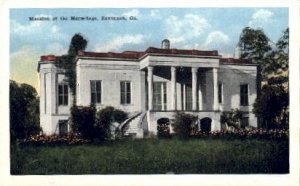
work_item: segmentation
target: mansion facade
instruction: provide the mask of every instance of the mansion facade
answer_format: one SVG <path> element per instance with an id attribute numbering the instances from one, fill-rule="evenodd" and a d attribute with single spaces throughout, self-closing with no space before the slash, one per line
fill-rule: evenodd
<path id="1" fill-rule="evenodd" d="M 223 58 L 216 50 L 208 51 L 172 49 L 168 40 L 163 40 L 161 48 L 150 47 L 144 51 L 126 51 L 119 53 L 108 52 L 104 53 L 80 51 L 76 59 L 76 97 L 73 98 L 68 85 L 65 80 L 64 70 L 57 67 L 57 56 L 51 55 L 41 56 L 38 68 L 40 79 L 40 123 L 44 133 L 48 135 L 55 134 L 64 134 L 70 132 L 68 121 L 70 117 L 70 108 L 74 98 L 78 106 L 89 106 L 92 102 L 99 110 L 109 105 L 129 113 L 129 118 L 126 122 L 126 134 L 142 138 L 145 133 L 157 134 L 158 121 L 163 118 L 171 120 L 178 111 L 182 111 L 197 116 L 199 128 L 212 131 L 221 130 L 222 126 L 220 121 L 222 113 L 237 109 L 243 111 L 242 127 L 257 127 L 257 119 L 251 111 L 257 95 L 257 66 L 250 61 L 239 59 L 239 50 L 236 51 L 236 58 Z"/>

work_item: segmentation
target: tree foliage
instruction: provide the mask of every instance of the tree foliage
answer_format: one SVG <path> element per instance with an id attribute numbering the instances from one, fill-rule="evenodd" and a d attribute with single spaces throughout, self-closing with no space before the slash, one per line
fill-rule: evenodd
<path id="1" fill-rule="evenodd" d="M 192 128 L 193 130 L 193 125 L 195 125 L 195 122 L 197 119 L 198 118 L 192 115 L 181 112 L 179 112 L 175 114 L 175 118 L 173 124 L 172 124 L 174 131 L 179 137 L 181 139 L 187 139 L 191 136 Z"/>
<path id="2" fill-rule="evenodd" d="M 36 134 L 40 131 L 39 122 L 39 101 L 36 90 L 30 85 L 26 84 L 20 84 L 10 79 L 10 128 L 11 140 L 19 139 L 24 138 L 32 134 Z"/>
<path id="3" fill-rule="evenodd" d="M 111 127 L 114 122 L 121 123 L 127 119 L 128 118 L 128 114 L 121 110 L 113 108 L 115 107 L 108 106 L 98 111 L 96 115 L 95 131 L 96 131 L 95 137 L 101 141 L 105 141 L 106 140 L 111 139 L 112 135 L 111 137 L 112 132 L 111 131 Z"/>
<path id="4" fill-rule="evenodd" d="M 271 74 L 277 74 L 283 71 L 287 71 L 288 70 L 289 54 L 289 29 L 287 28 L 284 32 L 282 36 L 276 43 L 275 47 L 272 52 L 271 51 L 267 57 L 267 59 L 268 63 L 267 63 L 265 68 L 268 73 Z"/>
<path id="5" fill-rule="evenodd" d="M 83 138 L 88 139 L 92 139 L 94 135 L 94 131 L 95 117 L 96 110 L 95 107 L 91 106 L 92 107 L 83 107 L 73 106 L 71 109 L 72 131 L 81 135 Z"/>
<path id="6" fill-rule="evenodd" d="M 93 140 L 93 139 L 97 139 L 101 141 L 103 141 L 111 139 L 111 127 L 114 122 L 120 123 L 124 121 L 128 118 L 128 114 L 127 113 L 123 111 L 110 106 L 102 109 L 96 112 L 96 108 L 92 105 L 93 106 L 84 107 L 80 106 L 73 106 L 71 110 L 72 128 L 73 132 L 80 134 L 83 138 Z"/>
<path id="7" fill-rule="evenodd" d="M 241 127 L 241 121 L 243 113 L 243 112 L 237 109 L 233 109 L 229 112 L 223 112 L 221 118 L 221 123 L 223 124 L 227 124 L 225 125 L 233 127 L 237 129 Z"/>
<path id="8" fill-rule="evenodd" d="M 67 83 L 69 84 L 71 91 L 74 97 L 76 94 L 76 66 L 75 59 L 79 51 L 84 50 L 86 49 L 88 41 L 79 33 L 76 33 L 72 38 L 69 46 L 68 53 L 68 54 L 60 56 L 58 61 L 57 66 L 65 70 L 65 75 L 67 79 Z"/>
<path id="9" fill-rule="evenodd" d="M 241 34 L 239 44 L 242 50 L 242 58 L 251 59 L 259 65 L 257 78 L 263 77 L 264 83 L 262 84 L 258 83 L 258 90 L 260 90 L 257 98 L 255 102 L 253 111 L 259 119 L 261 126 L 267 128 L 288 128 L 288 116 L 289 94 L 288 82 L 289 44 L 289 29 L 287 28 L 277 42 L 271 42 L 262 30 L 246 27 Z M 273 47 L 271 47 L 270 43 L 275 43 Z"/>
<path id="10" fill-rule="evenodd" d="M 288 118 L 289 98 L 289 94 L 288 92 L 282 84 L 277 84 L 275 80 L 275 83 L 273 78 L 271 83 L 267 84 L 262 87 L 262 92 L 261 96 L 257 98 L 256 102 L 254 104 L 254 108 L 253 112 L 262 119 L 262 127 L 267 128 L 288 128 Z"/>
<path id="11" fill-rule="evenodd" d="M 259 29 L 255 29 L 248 27 L 247 27 L 242 30 L 241 36 L 240 34 L 239 44 L 238 44 L 241 49 L 241 58 L 244 59 L 250 59 L 261 67 L 261 74 L 263 78 L 267 73 L 265 68 L 266 64 L 266 59 L 269 53 L 272 49 L 270 44 L 269 43 L 270 41 L 268 37 L 264 34 L 263 30 Z"/>

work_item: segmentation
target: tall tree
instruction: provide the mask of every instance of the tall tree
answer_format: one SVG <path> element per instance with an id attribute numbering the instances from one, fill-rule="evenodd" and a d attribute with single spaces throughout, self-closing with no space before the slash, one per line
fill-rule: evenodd
<path id="1" fill-rule="evenodd" d="M 86 49 L 88 41 L 79 33 L 76 33 L 72 38 L 69 46 L 68 53 L 69 54 L 63 55 L 61 56 L 57 64 L 58 67 L 65 69 L 65 75 L 67 79 L 67 81 L 70 87 L 71 91 L 74 97 L 76 94 L 76 66 L 75 59 L 78 54 L 78 52 Z"/>
<path id="2" fill-rule="evenodd" d="M 244 59 L 249 59 L 253 60 L 253 62 L 259 65 L 261 72 L 261 74 L 264 78 L 267 73 L 265 70 L 266 63 L 266 59 L 269 53 L 272 49 L 271 47 L 269 38 L 264 34 L 263 30 L 250 28 L 251 27 L 247 27 L 242 30 L 241 36 L 240 34 L 239 46 L 241 49 L 241 58 Z"/>
<path id="3" fill-rule="evenodd" d="M 257 30 L 247 27 L 246 26 L 241 35 L 239 45 L 242 50 L 242 58 L 253 59 L 253 61 L 259 65 L 257 77 L 258 81 L 257 88 L 258 92 L 258 96 L 255 102 L 253 111 L 258 118 L 261 126 L 267 128 L 288 128 L 288 107 L 289 103 L 288 80 L 288 65 L 289 57 L 288 59 L 289 49 L 288 51 L 289 43 L 289 29 L 287 28 L 279 39 L 272 48 L 270 45 L 271 41 L 267 37 L 262 30 Z M 261 77 L 265 81 L 263 86 L 260 82 Z"/>
<path id="4" fill-rule="evenodd" d="M 26 137 L 31 134 L 38 133 L 40 129 L 39 124 L 39 104 L 36 91 L 31 85 L 25 84 L 19 84 L 12 80 L 10 80 L 10 129 L 11 139 L 13 140 L 18 138 L 22 138 Z"/>
<path id="5" fill-rule="evenodd" d="M 276 43 L 274 50 L 267 56 L 267 60 L 268 62 L 265 68 L 267 73 L 272 74 L 277 74 L 288 70 L 289 54 L 289 28 L 287 28 L 283 33 L 283 34 Z"/>

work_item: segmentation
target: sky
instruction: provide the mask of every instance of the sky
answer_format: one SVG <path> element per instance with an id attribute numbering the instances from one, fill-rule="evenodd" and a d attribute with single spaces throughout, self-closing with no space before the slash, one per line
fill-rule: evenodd
<path id="1" fill-rule="evenodd" d="M 102 52 L 120 52 L 128 50 L 144 51 L 149 47 L 161 47 L 161 41 L 164 39 L 170 39 L 170 48 L 187 49 L 210 50 L 218 50 L 220 54 L 226 57 L 231 57 L 239 40 L 240 33 L 246 26 L 262 29 L 272 42 L 276 42 L 281 36 L 283 32 L 288 26 L 288 8 L 173 8 L 163 8 L 153 9 L 147 8 L 137 9 L 115 8 L 81 9 L 70 9 L 62 8 L 50 9 L 40 8 L 28 9 L 10 9 L 10 78 L 20 83 L 28 83 L 35 87 L 39 93 L 37 66 L 40 56 L 50 54 L 61 55 L 67 52 L 71 38 L 76 33 L 80 33 L 88 40 L 87 51 Z M 71 16 L 82 17 L 96 17 L 95 21 L 87 20 L 80 21 L 71 20 Z M 111 21 L 107 20 L 102 20 L 102 16 L 111 17 L 125 17 L 126 20 Z M 49 21 L 30 21 L 30 17 L 40 17 L 49 18 Z M 135 17 L 135 20 L 130 20 L 130 17 Z M 61 20 L 62 17 L 67 18 L 67 20 Z"/>

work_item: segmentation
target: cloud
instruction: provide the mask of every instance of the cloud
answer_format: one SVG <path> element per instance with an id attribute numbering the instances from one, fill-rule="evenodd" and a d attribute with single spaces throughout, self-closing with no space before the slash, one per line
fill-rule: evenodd
<path id="1" fill-rule="evenodd" d="M 26 83 L 31 85 L 36 88 L 39 93 L 39 86 L 37 68 L 39 57 L 39 53 L 34 47 L 26 45 L 27 46 L 23 45 L 17 52 L 11 53 L 10 58 L 10 79 L 14 80 L 20 83 Z"/>
<path id="2" fill-rule="evenodd" d="M 150 17 L 155 18 L 161 17 L 159 15 L 159 10 L 151 10 L 150 13 Z"/>
<path id="3" fill-rule="evenodd" d="M 274 13 L 268 10 L 264 9 L 260 9 L 256 11 L 255 11 L 253 15 L 252 14 L 251 19 L 248 24 L 250 25 L 248 26 L 255 27 L 262 27 L 266 25 L 267 24 L 272 24 L 274 21 L 273 17 Z"/>
<path id="4" fill-rule="evenodd" d="M 139 16 L 139 10 L 135 9 L 132 10 L 125 13 L 123 13 L 123 16 L 129 17 L 132 16 L 136 17 Z"/>
<path id="5" fill-rule="evenodd" d="M 62 32 L 60 28 L 56 25 L 54 25 L 52 21 L 30 21 L 30 22 L 26 24 L 22 24 L 18 22 L 15 20 L 11 20 L 10 25 L 10 32 L 13 38 L 14 37 L 21 37 L 26 40 L 26 39 L 31 40 L 50 40 L 64 40 L 64 41 L 69 40 L 70 36 Z M 50 15 L 36 15 L 32 17 L 49 17 L 51 20 L 52 16 Z M 52 34 L 47 34 L 47 37 L 45 37 L 45 33 L 50 33 Z"/>
<path id="6" fill-rule="evenodd" d="M 46 52 L 47 54 L 60 55 L 66 54 L 67 52 L 68 47 L 67 46 L 63 46 L 63 45 L 57 42 L 53 42 L 55 43 L 51 43 L 46 46 Z"/>
<path id="7" fill-rule="evenodd" d="M 185 14 L 183 18 L 179 18 L 179 17 L 173 15 L 169 16 L 166 20 L 166 25 L 165 27 L 167 35 L 166 36 L 171 42 L 172 43 L 178 43 L 191 39 L 197 39 L 206 29 L 210 27 L 209 23 L 205 18 L 200 16 L 201 15 L 189 14 Z"/>
<path id="8" fill-rule="evenodd" d="M 24 35 L 31 34 L 36 32 L 40 32 L 42 30 L 46 27 L 49 28 L 51 25 L 52 24 L 51 21 L 30 21 L 29 24 L 21 24 L 14 20 L 12 20 L 11 23 L 11 33 L 15 34 Z M 36 15 L 32 17 L 48 17 L 51 19 L 53 18 L 51 17 L 53 16 L 49 15 L 39 14 L 41 15 Z"/>
<path id="9" fill-rule="evenodd" d="M 140 34 L 135 34 L 137 35 L 130 35 L 118 36 L 116 37 L 112 40 L 103 44 L 103 43 L 95 45 L 94 50 L 100 52 L 116 51 L 118 50 L 125 45 L 134 45 L 142 43 L 144 40 L 144 36 Z"/>
<path id="10" fill-rule="evenodd" d="M 228 35 L 227 35 L 220 31 L 212 31 L 214 32 L 210 32 L 207 37 L 204 45 L 204 48 L 213 49 L 217 49 L 220 45 L 224 45 L 223 46 L 229 43 L 230 39 L 229 39 Z"/>

